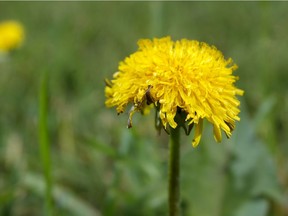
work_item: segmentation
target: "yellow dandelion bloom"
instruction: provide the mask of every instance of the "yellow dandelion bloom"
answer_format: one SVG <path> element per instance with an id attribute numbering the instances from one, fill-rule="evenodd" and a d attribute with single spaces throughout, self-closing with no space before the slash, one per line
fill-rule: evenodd
<path id="1" fill-rule="evenodd" d="M 206 119 L 214 126 L 214 136 L 217 142 L 221 142 L 221 128 L 229 138 L 235 126 L 235 120 L 239 121 L 239 108 L 240 103 L 235 95 L 243 95 L 244 91 L 235 87 L 234 82 L 239 78 L 231 74 L 238 67 L 233 62 L 231 58 L 225 59 L 222 53 L 214 47 L 202 42 L 184 39 L 173 42 L 170 37 L 166 37 L 158 39 L 150 40 L 144 39 L 138 41 L 139 50 L 132 54 L 119 64 L 118 72 L 115 73 L 112 81 L 106 80 L 105 94 L 107 99 L 105 103 L 107 107 L 117 106 L 117 112 L 122 113 L 130 102 L 133 105 L 129 112 L 128 128 L 132 126 L 132 115 L 137 111 L 144 111 L 153 104 L 156 109 L 156 120 L 164 129 L 170 131 L 168 125 L 173 128 L 180 126 L 184 128 L 188 135 L 195 125 L 195 135 L 191 145 L 197 146 L 201 138 L 203 126 L 203 120 Z"/>
<path id="2" fill-rule="evenodd" d="M 0 23 L 0 51 L 5 52 L 18 47 L 22 44 L 24 37 L 24 30 L 21 24 L 15 21 L 7 21 Z"/>

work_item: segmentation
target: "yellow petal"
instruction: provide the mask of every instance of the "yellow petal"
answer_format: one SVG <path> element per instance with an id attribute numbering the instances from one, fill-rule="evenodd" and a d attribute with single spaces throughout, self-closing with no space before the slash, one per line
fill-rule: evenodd
<path id="1" fill-rule="evenodd" d="M 203 119 L 199 119 L 198 125 L 197 123 L 196 125 L 194 139 L 193 138 L 192 145 L 193 147 L 197 147 L 197 146 L 199 143 L 201 139 L 203 127 Z"/>
<path id="2" fill-rule="evenodd" d="M 213 130 L 214 134 L 214 137 L 217 142 L 221 142 L 222 138 L 220 127 L 214 124 Z"/>

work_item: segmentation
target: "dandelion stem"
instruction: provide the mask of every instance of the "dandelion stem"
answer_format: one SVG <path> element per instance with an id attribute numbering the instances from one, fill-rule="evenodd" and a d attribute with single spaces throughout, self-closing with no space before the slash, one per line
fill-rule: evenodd
<path id="1" fill-rule="evenodd" d="M 170 139 L 169 148 L 170 152 L 169 161 L 169 216 L 179 216 L 180 214 L 180 185 L 179 181 L 180 175 L 180 145 L 179 141 L 180 139 L 179 126 L 174 129 L 171 128 L 170 133 Z"/>

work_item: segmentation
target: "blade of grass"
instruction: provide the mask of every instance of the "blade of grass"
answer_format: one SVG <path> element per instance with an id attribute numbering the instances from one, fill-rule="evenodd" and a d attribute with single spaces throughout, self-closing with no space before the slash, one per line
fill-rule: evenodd
<path id="1" fill-rule="evenodd" d="M 153 1 L 149 3 L 150 5 L 150 10 L 151 18 L 150 23 L 151 21 L 150 27 L 150 31 L 151 37 L 160 37 L 162 36 L 163 28 L 163 2 L 159 1 Z"/>
<path id="2" fill-rule="evenodd" d="M 52 185 L 51 168 L 50 149 L 48 136 L 47 117 L 47 102 L 48 98 L 47 93 L 47 73 L 45 72 L 42 77 L 40 85 L 39 98 L 39 139 L 40 151 L 40 155 L 42 162 L 45 182 L 46 186 L 45 191 L 45 211 L 47 216 L 53 215 L 52 191 Z"/>
<path id="3" fill-rule="evenodd" d="M 63 210 L 72 213 L 69 215 L 92 216 L 100 216 L 102 215 L 99 210 L 84 200 L 79 197 L 68 188 L 65 187 L 61 185 L 54 184 L 53 191 L 53 196 L 56 203 L 60 205 Z M 45 182 L 44 178 L 36 173 L 31 172 L 27 172 L 23 177 L 22 179 L 25 187 L 32 191 L 38 195 L 42 195 L 45 190 Z M 62 215 L 61 212 L 59 215 Z M 58 215 L 54 212 L 55 214 Z"/>

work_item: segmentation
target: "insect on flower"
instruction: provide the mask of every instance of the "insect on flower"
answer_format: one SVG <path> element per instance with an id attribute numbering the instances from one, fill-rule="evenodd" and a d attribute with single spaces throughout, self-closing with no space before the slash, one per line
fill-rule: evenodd
<path id="1" fill-rule="evenodd" d="M 145 93 L 146 98 L 146 102 L 148 106 L 149 105 L 155 102 L 151 95 L 150 91 L 152 87 L 153 86 L 149 85 L 148 88 Z"/>

